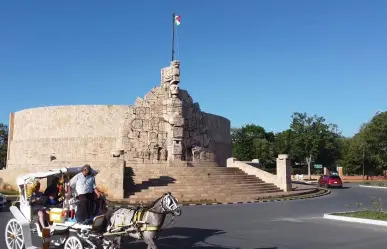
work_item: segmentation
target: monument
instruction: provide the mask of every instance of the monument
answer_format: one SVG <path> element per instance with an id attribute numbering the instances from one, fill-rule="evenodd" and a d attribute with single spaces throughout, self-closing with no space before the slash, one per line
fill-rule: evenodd
<path id="1" fill-rule="evenodd" d="M 175 60 L 161 70 L 161 81 L 159 86 L 152 89 L 142 98 L 137 98 L 134 105 L 96 105 L 56 106 L 27 109 L 10 114 L 9 129 L 9 147 L 7 162 L 7 171 L 20 172 L 41 170 L 45 168 L 52 168 L 79 165 L 88 163 L 97 169 L 101 170 L 100 184 L 105 186 L 111 192 L 117 188 L 122 188 L 124 171 L 125 167 L 186 167 L 192 163 L 213 162 L 220 166 L 225 166 L 227 160 L 231 155 L 230 121 L 223 117 L 203 112 L 186 90 L 180 89 L 180 62 Z"/>

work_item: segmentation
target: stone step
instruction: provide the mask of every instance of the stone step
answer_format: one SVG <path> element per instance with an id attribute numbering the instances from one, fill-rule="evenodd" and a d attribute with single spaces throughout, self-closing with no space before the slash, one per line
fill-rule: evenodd
<path id="1" fill-rule="evenodd" d="M 272 184 L 261 183 L 259 184 L 234 184 L 231 189 L 229 185 L 208 185 L 210 184 L 202 185 L 195 185 L 173 184 L 162 186 L 149 186 L 143 185 L 129 186 L 125 189 L 128 191 L 137 192 L 149 190 L 159 190 L 164 192 L 177 191 L 188 191 L 192 192 L 200 190 L 204 190 L 209 191 L 214 190 L 214 194 L 217 191 L 240 190 L 247 191 L 251 190 L 255 191 L 259 191 L 263 189 L 274 188 L 279 189 L 278 187 Z"/>
<path id="2" fill-rule="evenodd" d="M 140 191 L 149 190 L 172 191 L 178 191 L 182 190 L 187 191 L 196 191 L 199 189 L 203 190 L 205 189 L 209 191 L 213 190 L 216 191 L 221 191 L 230 189 L 229 185 L 197 185 L 171 184 L 172 185 L 162 186 L 143 186 L 139 185 L 133 186 L 127 188 L 128 191 Z M 259 184 L 235 184 L 232 189 L 235 190 L 239 189 L 246 190 L 258 190 L 270 188 L 278 188 L 277 186 L 270 184 L 261 183 Z"/>
<path id="3" fill-rule="evenodd" d="M 270 183 L 266 183 L 259 178 L 248 174 L 237 168 L 218 167 L 213 165 L 211 166 L 202 163 L 197 167 L 140 167 L 126 168 L 125 173 L 125 196 L 129 197 L 129 202 L 151 202 L 162 196 L 166 192 L 170 192 L 181 201 L 193 201 L 212 200 L 218 202 L 245 201 L 250 201 L 262 194 L 283 192 L 276 186 Z"/>
<path id="4" fill-rule="evenodd" d="M 178 173 L 185 172 L 244 172 L 237 168 L 234 168 L 218 167 L 204 168 L 196 168 L 192 167 L 192 168 L 187 167 L 183 168 L 130 168 L 130 167 L 125 169 L 125 171 L 130 172 L 136 172 L 134 173 L 141 172 L 152 172 L 156 173 L 167 172 L 174 172 Z"/>
<path id="5" fill-rule="evenodd" d="M 207 194 L 210 196 L 217 196 L 221 195 L 228 196 L 243 194 L 259 194 L 276 192 L 280 192 L 280 190 L 278 189 L 272 188 L 274 189 L 267 188 L 269 189 L 265 189 L 253 191 L 234 190 L 226 191 L 218 191 L 216 194 L 211 192 L 211 194 L 210 195 L 209 191 L 203 190 L 199 190 L 194 193 L 193 192 L 181 191 L 180 192 L 168 190 L 162 191 L 145 191 L 133 193 L 128 193 L 129 198 L 134 197 L 132 196 L 137 196 L 137 198 L 149 196 L 155 197 L 160 196 L 167 192 L 172 192 L 173 195 L 181 197 L 182 196 L 187 196 L 199 194 L 199 196 L 202 192 L 203 194 Z"/>
<path id="6" fill-rule="evenodd" d="M 227 179 L 227 183 L 222 179 L 200 179 L 200 178 L 195 181 L 196 180 L 189 180 L 181 179 L 177 180 L 171 179 L 170 180 L 166 179 L 165 180 L 153 179 L 144 180 L 140 179 L 136 179 L 129 181 L 129 180 L 125 182 L 129 183 L 136 185 L 140 185 L 138 184 L 145 185 L 143 184 L 158 186 L 164 186 L 170 184 L 177 184 L 198 185 L 209 185 L 240 184 L 260 184 L 265 183 L 265 182 L 259 179 Z"/>
<path id="7" fill-rule="evenodd" d="M 145 180 L 139 179 L 141 180 L 127 180 L 126 183 L 134 185 L 144 185 L 163 186 L 171 184 L 176 184 L 197 185 L 221 185 L 228 184 L 226 185 L 239 184 L 262 184 L 266 183 L 259 179 L 227 179 L 227 181 L 226 181 L 222 179 L 200 179 L 200 178 L 195 181 L 196 180 L 188 180 L 182 179 L 176 180 L 172 179 L 168 180 L 151 179 Z"/>
<path id="8" fill-rule="evenodd" d="M 249 201 L 253 200 L 263 194 L 278 193 L 278 190 L 274 190 L 270 191 L 255 193 L 233 193 L 235 194 L 226 193 L 216 194 L 216 195 L 208 193 L 192 194 L 186 194 L 172 193 L 174 197 L 180 201 L 178 202 L 189 201 L 194 201 L 207 200 L 216 202 L 223 201 L 231 201 L 235 200 L 242 201 Z M 131 201 L 147 202 L 151 202 L 162 196 L 162 194 L 155 194 L 153 195 L 134 195 L 129 197 L 128 200 Z"/>
<path id="9" fill-rule="evenodd" d="M 249 175 L 243 172 L 185 172 L 175 173 L 165 172 L 159 173 L 141 172 L 137 172 L 134 174 L 125 173 L 124 176 L 128 177 L 143 176 L 151 177 L 168 176 L 174 177 L 195 176 L 234 176 L 243 175 L 247 176 Z"/>
<path id="10" fill-rule="evenodd" d="M 243 172 L 234 172 L 224 171 L 226 172 L 220 171 L 211 171 L 206 172 L 202 171 L 194 172 L 188 172 L 184 171 L 178 172 L 138 172 L 138 171 L 134 173 L 125 173 L 124 175 L 130 176 L 145 175 L 153 175 L 157 176 L 162 175 L 170 175 L 183 176 L 188 175 L 186 176 L 195 175 L 249 175 Z"/>
<path id="11" fill-rule="evenodd" d="M 160 173 L 151 173 L 137 172 L 134 174 L 125 174 L 123 175 L 128 177 L 145 176 L 153 176 L 157 177 L 162 176 L 177 176 L 181 177 L 186 176 L 218 176 L 216 175 L 222 176 L 220 175 L 227 176 L 238 176 L 242 175 L 247 176 L 251 176 L 255 177 L 255 176 L 247 174 L 243 172 L 190 172 L 170 173 L 166 172 Z"/>
<path id="12" fill-rule="evenodd" d="M 276 191 L 272 190 L 274 191 L 269 191 L 257 193 L 227 193 L 214 195 L 212 194 L 184 194 L 176 193 L 172 195 L 180 201 L 201 200 L 205 199 L 210 200 L 223 200 L 228 198 L 233 199 L 238 196 L 238 197 L 245 196 L 245 197 L 250 196 L 259 196 L 265 194 L 277 193 L 280 191 Z M 130 201 L 131 200 L 152 201 L 155 200 L 163 195 L 164 194 L 158 194 L 138 195 L 128 197 Z"/>
<path id="13" fill-rule="evenodd" d="M 261 179 L 253 176 L 241 175 L 232 175 L 228 176 L 220 175 L 216 176 L 214 175 L 204 176 L 198 175 L 200 176 L 161 176 L 155 177 L 143 176 L 139 176 L 127 177 L 124 179 L 131 179 L 135 181 L 140 181 L 140 180 L 144 181 L 153 180 L 151 181 L 162 180 L 160 181 L 167 180 L 178 180 L 195 181 L 199 179 L 208 180 L 213 180 L 220 179 L 218 180 L 233 179 L 242 179 L 246 180 L 259 179 Z"/>

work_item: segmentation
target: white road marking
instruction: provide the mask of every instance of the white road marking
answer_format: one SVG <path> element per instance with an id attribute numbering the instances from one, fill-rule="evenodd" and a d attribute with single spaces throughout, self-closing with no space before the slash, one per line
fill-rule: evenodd
<path id="1" fill-rule="evenodd" d="M 297 218 L 285 217 L 272 220 L 270 221 L 279 222 L 277 221 L 282 221 L 293 222 L 300 223 L 305 222 L 302 220 L 310 220 L 317 219 L 321 219 L 324 217 L 320 216 L 322 217 L 299 217 Z"/>

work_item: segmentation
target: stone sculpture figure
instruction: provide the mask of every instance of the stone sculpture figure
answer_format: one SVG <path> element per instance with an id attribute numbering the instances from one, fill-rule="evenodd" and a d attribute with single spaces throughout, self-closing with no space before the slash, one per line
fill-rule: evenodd
<path id="1" fill-rule="evenodd" d="M 161 148 L 160 153 L 160 160 L 164 160 L 165 162 L 167 159 L 167 150 L 165 148 Z"/>
<path id="2" fill-rule="evenodd" d="M 202 150 L 202 147 L 198 146 L 193 146 L 192 149 L 192 158 L 193 160 L 197 160 L 200 159 L 200 154 Z"/>
<path id="3" fill-rule="evenodd" d="M 171 62 L 170 66 L 166 67 L 161 70 L 161 85 L 163 89 L 168 89 L 168 87 L 172 84 L 179 84 L 180 80 L 180 62 L 175 60 Z"/>
<path id="4" fill-rule="evenodd" d="M 149 159 L 155 160 L 159 160 L 159 149 L 158 145 L 154 145 L 156 146 L 153 146 L 151 154 L 151 158 Z"/>

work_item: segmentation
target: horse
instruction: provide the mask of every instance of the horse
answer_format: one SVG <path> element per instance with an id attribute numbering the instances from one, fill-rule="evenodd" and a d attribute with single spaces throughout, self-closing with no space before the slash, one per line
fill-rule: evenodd
<path id="1" fill-rule="evenodd" d="M 178 200 L 169 192 L 164 194 L 159 198 L 153 202 L 150 206 L 146 207 L 145 206 L 137 207 L 120 208 L 115 211 L 110 211 L 105 215 L 104 228 L 105 232 L 103 237 L 108 240 L 109 249 L 120 249 L 122 244 L 122 236 L 127 235 L 138 240 L 143 240 L 148 245 L 146 249 L 158 249 L 155 243 L 157 233 L 161 228 L 164 223 L 167 214 L 172 214 L 173 218 L 182 214 L 181 208 L 178 203 Z"/>

